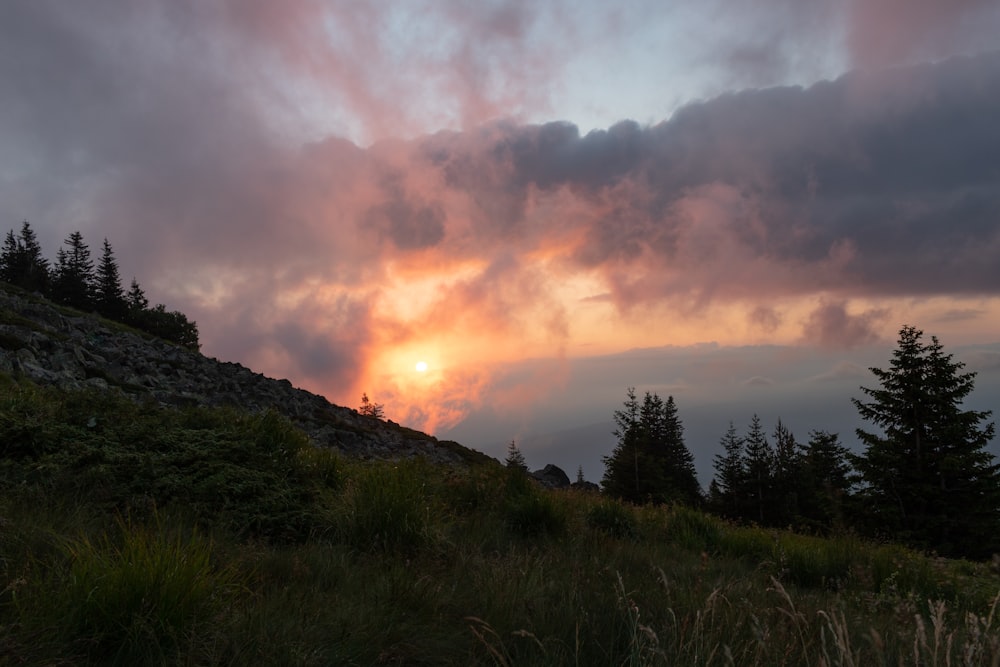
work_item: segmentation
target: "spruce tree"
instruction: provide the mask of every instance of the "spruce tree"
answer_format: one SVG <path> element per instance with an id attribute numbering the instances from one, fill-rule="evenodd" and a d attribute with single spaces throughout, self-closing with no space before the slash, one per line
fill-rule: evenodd
<path id="1" fill-rule="evenodd" d="M 673 396 L 669 396 L 662 408 L 664 433 L 663 450 L 663 489 L 661 494 L 665 500 L 678 501 L 691 505 L 699 505 L 703 500 L 701 487 L 698 481 L 693 455 L 684 442 L 684 429 Z"/>
<path id="2" fill-rule="evenodd" d="M 107 317 L 118 320 L 124 319 L 127 313 L 128 307 L 122 286 L 117 263 L 109 241 L 105 237 L 103 245 L 102 256 L 97 268 L 96 277 L 95 302 L 99 313 Z"/>
<path id="3" fill-rule="evenodd" d="M 771 492 L 771 516 L 768 521 L 774 525 L 786 525 L 795 521 L 799 515 L 799 499 L 802 491 L 801 484 L 801 453 L 794 436 L 779 418 L 773 432 L 774 444 Z"/>
<path id="4" fill-rule="evenodd" d="M 838 434 L 817 430 L 813 430 L 802 454 L 802 486 L 804 490 L 801 499 L 801 509 L 803 516 L 810 525 L 825 529 L 832 528 L 843 521 L 845 505 L 849 498 L 849 493 L 852 483 L 849 450 L 840 443 Z"/>
<path id="5" fill-rule="evenodd" d="M 84 242 L 81 232 L 75 231 L 64 242 L 65 247 L 59 250 L 53 276 L 53 298 L 61 303 L 83 310 L 90 310 L 94 304 L 94 288 L 95 282 L 94 267 L 89 248 Z"/>
<path id="6" fill-rule="evenodd" d="M 0 250 L 0 280 L 12 284 L 16 284 L 20 254 L 20 247 L 14 234 L 13 230 L 9 230 L 6 236 L 2 250 Z"/>
<path id="7" fill-rule="evenodd" d="M 745 438 L 746 476 L 745 484 L 748 496 L 752 504 L 752 512 L 746 518 L 765 524 L 769 517 L 767 512 L 773 477 L 773 468 L 774 460 L 773 451 L 765 433 L 758 415 L 754 414 L 752 418 L 750 427 Z"/>
<path id="8" fill-rule="evenodd" d="M 508 455 L 505 461 L 506 468 L 508 468 L 520 470 L 525 472 L 528 470 L 525 459 L 522 453 L 513 439 L 508 446 Z"/>
<path id="9" fill-rule="evenodd" d="M 881 432 L 856 431 L 866 450 L 854 460 L 864 484 L 864 500 L 876 529 L 916 546 L 935 550 L 944 555 L 985 556 L 998 547 L 1000 531 L 1000 467 L 985 448 L 995 429 L 988 411 L 963 410 L 961 404 L 974 388 L 975 373 L 962 373 L 963 364 L 946 353 L 935 336 L 928 345 L 921 341 L 923 332 L 912 326 L 903 326 L 888 369 L 872 368 L 880 387 L 861 389 L 870 400 L 851 399 L 863 419 L 879 428 Z"/>
<path id="10" fill-rule="evenodd" d="M 49 289 L 49 263 L 43 256 L 40 245 L 34 232 L 27 221 L 23 221 L 19 237 L 15 237 L 13 230 L 8 231 L 0 256 L 0 279 L 28 290 L 47 294 Z"/>
<path id="11" fill-rule="evenodd" d="M 729 426 L 720 442 L 724 453 L 715 455 L 713 463 L 716 473 L 713 482 L 715 493 L 711 494 L 714 498 L 715 510 L 731 518 L 739 518 L 743 515 L 745 482 L 747 474 L 744 439 L 739 436 L 731 420 Z"/>
<path id="12" fill-rule="evenodd" d="M 637 503 L 643 498 L 639 472 L 640 464 L 639 430 L 640 406 L 636 396 L 634 386 L 627 389 L 627 396 L 622 409 L 616 411 L 612 414 L 617 429 L 612 433 L 619 439 L 611 454 L 602 458 L 605 465 L 605 471 L 601 484 L 604 491 L 614 496 Z"/>
<path id="13" fill-rule="evenodd" d="M 125 296 L 126 312 L 125 318 L 127 322 L 134 324 L 138 323 L 141 318 L 141 314 L 148 309 L 149 303 L 148 299 L 134 276 L 128 292 Z"/>
<path id="14" fill-rule="evenodd" d="M 618 443 L 611 455 L 604 458 L 605 473 L 602 485 L 605 491 L 620 498 L 637 503 L 653 501 L 658 503 L 679 502 L 695 505 L 701 503 L 702 497 L 692 457 L 684 442 L 682 425 L 672 395 L 665 402 L 655 393 L 646 392 L 641 405 L 637 399 L 634 388 L 629 388 L 623 408 L 614 413 Z"/>

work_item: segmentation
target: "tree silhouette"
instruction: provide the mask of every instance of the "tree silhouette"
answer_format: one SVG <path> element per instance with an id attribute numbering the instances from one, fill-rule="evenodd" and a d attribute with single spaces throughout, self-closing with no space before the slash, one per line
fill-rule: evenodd
<path id="1" fill-rule="evenodd" d="M 963 364 L 944 352 L 936 336 L 927 345 L 921 341 L 923 332 L 912 326 L 903 326 L 888 369 L 871 368 L 880 386 L 861 389 L 870 400 L 851 399 L 862 418 L 880 429 L 881 433 L 856 429 L 866 451 L 854 461 L 861 474 L 865 504 L 876 527 L 897 539 L 947 555 L 987 556 L 997 545 L 1000 528 L 1000 468 L 985 448 L 995 431 L 994 423 L 981 424 L 992 414 L 987 411 L 962 410 L 961 404 L 974 388 L 975 373 L 962 373 Z"/>
<path id="2" fill-rule="evenodd" d="M 81 310 L 90 310 L 94 304 L 94 267 L 89 248 L 84 242 L 81 232 L 75 231 L 64 242 L 65 248 L 59 249 L 52 279 L 52 288 L 53 298 L 59 302 Z"/>
<path id="3" fill-rule="evenodd" d="M 605 471 L 602 486 L 607 493 L 634 502 L 679 502 L 696 505 L 702 500 L 692 456 L 683 440 L 683 428 L 673 396 L 664 401 L 655 393 L 646 392 L 641 405 L 637 399 L 634 388 L 629 388 L 623 408 L 614 412 L 618 442 L 610 456 L 604 457 Z"/>
<path id="4" fill-rule="evenodd" d="M 525 459 L 522 453 L 513 439 L 508 446 L 508 455 L 505 461 L 506 468 L 508 468 L 521 470 L 526 472 L 528 469 Z"/>
<path id="5" fill-rule="evenodd" d="M 361 405 L 358 412 L 363 415 L 380 419 L 384 417 L 384 405 L 372 402 L 367 395 L 367 393 L 363 393 L 361 401 Z"/>
<path id="6" fill-rule="evenodd" d="M 105 237 L 102 250 L 102 256 L 96 271 L 95 302 L 99 313 L 106 317 L 118 320 L 124 319 L 128 308 L 121 282 L 118 266 L 111 245 Z"/>
<path id="7" fill-rule="evenodd" d="M 48 261 L 43 257 L 40 245 L 28 222 L 24 220 L 19 236 L 15 237 L 13 230 L 8 231 L 0 256 L 0 279 L 28 290 L 46 294 L 49 289 L 50 278 Z"/>
<path id="8" fill-rule="evenodd" d="M 769 517 L 766 511 L 772 482 L 774 458 L 773 451 L 761 424 L 760 418 L 754 413 L 751 422 L 750 427 L 745 438 L 745 449 L 746 471 L 745 486 L 753 507 L 753 519 L 764 525 Z"/>
<path id="9" fill-rule="evenodd" d="M 744 448 L 744 439 L 738 435 L 734 425 L 731 420 L 728 428 L 720 442 L 724 452 L 715 456 L 713 462 L 716 472 L 710 496 L 715 510 L 731 518 L 741 518 L 745 504 L 746 458 Z"/>

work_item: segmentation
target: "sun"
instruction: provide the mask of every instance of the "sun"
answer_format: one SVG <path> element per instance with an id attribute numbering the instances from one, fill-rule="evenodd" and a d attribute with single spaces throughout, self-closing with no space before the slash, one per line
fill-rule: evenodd
<path id="1" fill-rule="evenodd" d="M 415 370 L 420 373 L 425 373 L 428 369 L 428 364 L 424 361 L 418 361 L 415 365 Z"/>

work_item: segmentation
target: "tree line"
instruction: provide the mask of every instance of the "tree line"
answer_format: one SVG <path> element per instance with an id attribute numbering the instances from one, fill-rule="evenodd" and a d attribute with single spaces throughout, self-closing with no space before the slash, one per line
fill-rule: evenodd
<path id="1" fill-rule="evenodd" d="M 123 287 L 115 254 L 108 240 L 104 239 L 101 256 L 95 265 L 88 246 L 79 230 L 70 234 L 59 249 L 54 264 L 49 264 L 29 223 L 25 220 L 18 235 L 9 230 L 0 253 L 0 280 L 42 295 L 58 303 L 84 311 L 95 311 L 106 318 L 118 321 L 195 351 L 199 349 L 197 325 L 180 312 L 167 310 L 163 303 L 150 307 L 147 297 L 134 277 L 127 292 Z"/>
<path id="2" fill-rule="evenodd" d="M 720 442 L 722 450 L 713 460 L 714 475 L 706 495 L 701 492 L 673 397 L 663 401 L 653 392 L 640 400 L 630 388 L 622 409 L 615 411 L 617 445 L 606 458 L 602 490 L 629 502 L 682 503 L 697 506 L 735 521 L 821 533 L 852 531 L 877 539 L 888 539 L 947 556 L 982 558 L 1000 550 L 1000 466 L 985 448 L 996 430 L 989 411 L 963 410 L 962 403 L 974 388 L 975 373 L 963 371 L 964 365 L 945 352 L 936 337 L 925 343 L 922 330 L 904 325 L 887 369 L 871 368 L 879 387 L 860 387 L 865 398 L 851 398 L 861 417 L 877 430 L 856 429 L 863 451 L 854 453 L 841 443 L 837 433 L 813 429 L 806 442 L 800 442 L 780 419 L 769 434 L 756 414 L 743 434 L 731 422 Z"/>

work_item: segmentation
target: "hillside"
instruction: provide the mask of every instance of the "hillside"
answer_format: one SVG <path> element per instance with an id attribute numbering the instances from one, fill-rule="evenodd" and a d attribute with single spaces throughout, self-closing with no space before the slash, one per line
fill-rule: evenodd
<path id="1" fill-rule="evenodd" d="M 237 363 L 219 361 L 92 314 L 87 314 L 57 305 L 19 289 L 0 283 L 0 371 L 22 376 L 37 383 L 62 389 L 92 388 L 118 392 L 139 399 L 150 399 L 164 406 L 230 406 L 251 412 L 274 410 L 303 430 L 315 445 L 352 457 L 364 459 L 389 459 L 421 456 L 436 463 L 459 464 L 491 460 L 481 453 L 393 423 L 361 415 L 355 410 L 332 404 L 322 397 L 294 387 L 288 380 L 270 379 Z"/>

